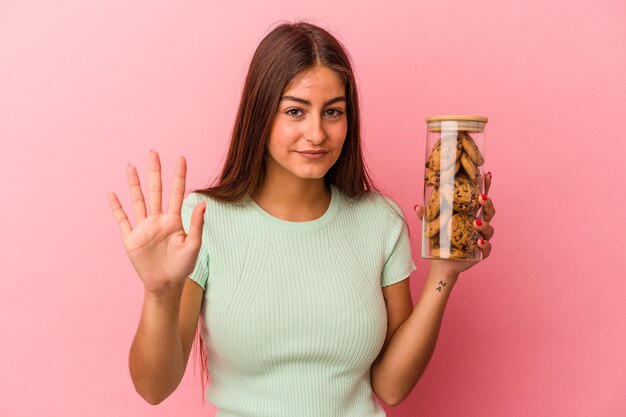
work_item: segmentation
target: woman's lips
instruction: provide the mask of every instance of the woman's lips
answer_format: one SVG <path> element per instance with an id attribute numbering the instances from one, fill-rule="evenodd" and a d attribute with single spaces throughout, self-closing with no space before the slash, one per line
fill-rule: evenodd
<path id="1" fill-rule="evenodd" d="M 311 160 L 315 160 L 323 158 L 328 152 L 320 152 L 322 153 L 317 152 L 313 153 L 314 152 L 298 152 L 300 155 L 307 159 Z"/>

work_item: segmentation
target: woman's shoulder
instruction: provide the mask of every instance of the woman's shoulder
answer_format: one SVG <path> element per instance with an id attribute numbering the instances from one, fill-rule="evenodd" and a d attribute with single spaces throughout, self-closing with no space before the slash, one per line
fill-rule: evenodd
<path id="1" fill-rule="evenodd" d="M 397 202 L 391 197 L 380 191 L 372 190 L 367 192 L 357 199 L 353 198 L 344 198 L 348 206 L 357 211 L 363 215 L 388 218 L 393 221 L 404 217 L 403 211 Z"/>
<path id="2" fill-rule="evenodd" d="M 184 202 L 186 204 L 190 204 L 195 205 L 202 202 L 205 202 L 207 206 L 207 210 L 211 207 L 219 208 L 226 210 L 231 209 L 235 210 L 239 208 L 244 207 L 248 205 L 248 198 L 245 198 L 239 201 L 227 201 L 217 198 L 204 190 L 193 190 L 185 197 Z"/>
<path id="3" fill-rule="evenodd" d="M 212 227 L 231 227 L 233 223 L 237 223 L 241 220 L 248 203 L 244 200 L 237 202 L 230 202 L 221 200 L 201 190 L 194 190 L 183 199 L 182 212 L 183 218 L 190 217 L 193 210 L 197 205 L 203 202 L 206 204 L 205 211 L 205 221 L 212 224 Z"/>

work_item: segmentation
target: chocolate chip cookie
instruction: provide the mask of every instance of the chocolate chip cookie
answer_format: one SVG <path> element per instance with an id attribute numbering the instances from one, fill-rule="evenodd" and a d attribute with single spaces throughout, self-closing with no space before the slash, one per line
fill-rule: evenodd
<path id="1" fill-rule="evenodd" d="M 440 219 L 441 218 L 437 217 L 431 221 L 426 220 L 424 234 L 427 238 L 432 238 L 436 236 L 439 232 L 440 230 Z"/>
<path id="2" fill-rule="evenodd" d="M 435 188 L 431 194 L 428 202 L 426 206 L 425 215 L 426 219 L 430 221 L 434 220 L 438 216 L 440 208 L 440 192 L 438 188 Z"/>
<path id="3" fill-rule="evenodd" d="M 430 154 L 426 163 L 426 167 L 434 171 L 438 171 L 452 167 L 460 157 L 463 150 L 463 146 L 459 140 L 457 140 L 457 135 L 447 135 L 441 137 L 434 145 L 431 154 Z"/>
<path id="4" fill-rule="evenodd" d="M 477 241 L 479 238 L 479 232 L 473 228 L 473 220 L 466 213 L 458 213 L 453 215 L 451 220 L 452 224 L 451 243 L 457 248 L 466 253 L 471 254 L 477 247 Z"/>
<path id="5" fill-rule="evenodd" d="M 458 137 L 461 143 L 463 148 L 472 162 L 477 166 L 483 165 L 484 159 L 480 151 L 472 137 L 471 137 L 467 131 L 460 131 Z"/>
<path id="6" fill-rule="evenodd" d="M 440 258 L 451 259 L 465 259 L 470 257 L 470 254 L 466 253 L 452 245 L 443 249 L 442 250 L 438 241 L 431 242 L 430 251 L 432 256 Z"/>
<path id="7" fill-rule="evenodd" d="M 426 186 L 438 186 L 440 182 L 440 171 L 436 171 L 426 167 L 425 174 L 425 182 Z M 457 174 L 461 166 L 460 160 L 457 160 L 454 167 L 454 174 Z"/>
<path id="8" fill-rule="evenodd" d="M 480 173 L 478 168 L 470 158 L 466 152 L 462 152 L 462 154 L 460 157 L 461 165 L 462 165 L 470 180 L 476 184 L 480 183 Z"/>
<path id="9" fill-rule="evenodd" d="M 453 205 L 453 209 L 458 212 L 469 213 L 473 214 L 479 206 L 478 199 L 480 193 L 477 184 L 473 183 L 465 174 L 459 174 L 454 178 Z"/>

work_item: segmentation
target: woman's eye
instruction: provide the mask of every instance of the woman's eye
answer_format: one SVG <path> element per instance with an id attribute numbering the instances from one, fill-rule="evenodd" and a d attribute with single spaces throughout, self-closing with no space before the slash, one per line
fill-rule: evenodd
<path id="1" fill-rule="evenodd" d="M 293 108 L 295 109 L 290 109 L 285 112 L 288 116 L 295 118 L 299 118 L 300 117 L 304 114 L 302 110 L 297 108 Z M 342 115 L 343 113 L 341 110 L 337 109 L 330 109 L 326 111 L 327 115 L 334 118 L 334 117 L 338 117 Z"/>
<path id="2" fill-rule="evenodd" d="M 337 109 L 329 109 L 328 112 L 332 112 L 334 113 L 329 115 L 332 117 L 336 117 L 339 116 L 344 113 L 341 110 Z"/>

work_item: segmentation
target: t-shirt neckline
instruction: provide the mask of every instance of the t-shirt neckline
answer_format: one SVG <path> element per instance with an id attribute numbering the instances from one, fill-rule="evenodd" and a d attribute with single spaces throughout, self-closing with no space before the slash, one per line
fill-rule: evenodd
<path id="1" fill-rule="evenodd" d="M 287 230 L 296 231 L 308 231 L 320 229 L 330 223 L 334 218 L 338 210 L 339 204 L 340 192 L 334 184 L 330 184 L 331 188 L 331 200 L 329 206 L 324 214 L 320 217 L 311 221 L 297 222 L 280 219 L 272 215 L 259 206 L 252 198 L 249 199 L 251 205 L 260 216 L 260 217 L 274 226 Z"/>

